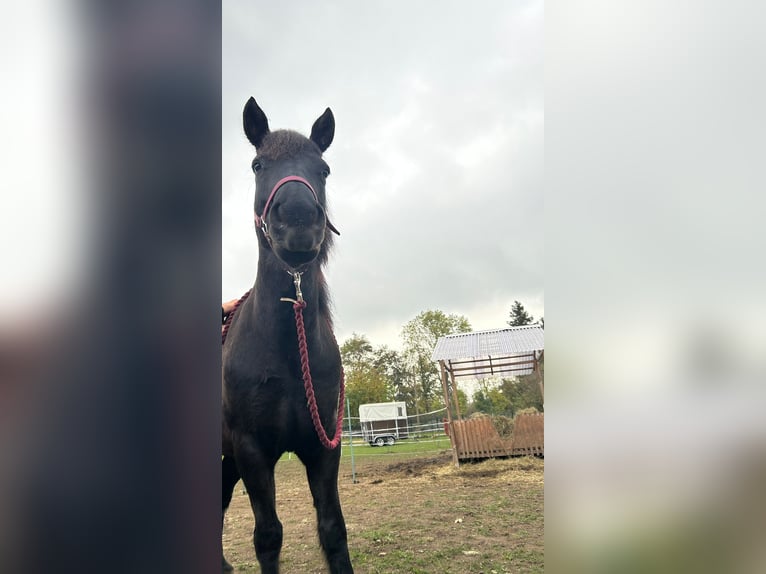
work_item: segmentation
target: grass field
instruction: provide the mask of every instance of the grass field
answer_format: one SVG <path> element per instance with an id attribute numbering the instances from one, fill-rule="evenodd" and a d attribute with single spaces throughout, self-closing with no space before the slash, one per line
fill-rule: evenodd
<path id="1" fill-rule="evenodd" d="M 352 482 L 350 450 L 344 447 L 339 480 L 339 489 L 348 528 L 350 554 L 357 574 L 506 573 L 543 571 L 543 460 L 529 458 L 490 460 L 454 468 L 449 452 L 439 442 L 403 441 L 391 447 L 371 447 L 365 444 L 354 445 L 354 455 L 357 483 Z M 284 542 L 281 560 L 283 574 L 309 574 L 327 572 L 315 534 L 315 516 L 302 464 L 293 456 L 279 461 L 276 471 L 278 512 L 284 528 Z M 259 573 L 252 543 L 253 519 L 246 494 L 239 484 L 225 521 L 224 548 L 227 556 L 238 572 Z"/>
<path id="2" fill-rule="evenodd" d="M 353 444 L 353 458 L 357 460 L 373 457 L 383 457 L 393 459 L 400 455 L 405 456 L 429 456 L 444 452 L 450 448 L 450 439 L 446 436 L 442 435 L 418 440 L 408 439 L 402 440 L 391 446 L 374 447 L 355 437 Z M 352 456 L 352 451 L 347 438 L 343 438 L 341 460 L 350 464 Z M 283 462 L 294 460 L 295 456 L 290 453 L 285 453 L 279 461 Z"/>

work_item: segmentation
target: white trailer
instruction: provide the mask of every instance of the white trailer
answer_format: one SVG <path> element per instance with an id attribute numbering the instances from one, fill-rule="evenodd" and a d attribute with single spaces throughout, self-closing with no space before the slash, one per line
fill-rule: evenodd
<path id="1" fill-rule="evenodd" d="M 362 431 L 365 440 L 373 446 L 393 445 L 396 440 L 408 438 L 408 430 L 406 406 L 405 402 L 390 402 L 386 403 L 380 403 L 364 404 L 359 406 L 359 414 Z"/>

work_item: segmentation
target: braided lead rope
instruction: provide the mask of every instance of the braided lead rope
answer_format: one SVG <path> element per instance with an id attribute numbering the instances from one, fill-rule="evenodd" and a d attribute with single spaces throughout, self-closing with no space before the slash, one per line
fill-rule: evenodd
<path id="1" fill-rule="evenodd" d="M 235 313 L 241 304 L 248 298 L 251 293 L 251 290 L 248 290 L 237 302 L 232 310 L 228 315 L 222 329 L 222 345 L 225 343 L 228 331 L 233 318 Z"/>
<path id="2" fill-rule="evenodd" d="M 302 311 L 306 306 L 305 300 L 293 301 L 293 307 L 295 314 L 298 341 L 304 385 L 309 410 L 318 438 L 324 447 L 331 450 L 336 448 L 340 443 L 342 436 L 343 412 L 343 405 L 345 401 L 345 394 L 344 373 L 341 366 L 341 375 L 336 427 L 333 440 L 330 440 L 321 422 L 316 401 L 310 370 L 308 352 Z"/>
<path id="3" fill-rule="evenodd" d="M 337 448 L 342 438 L 343 410 L 343 405 L 345 401 L 345 379 L 343 370 L 341 365 L 340 391 L 338 400 L 337 421 L 334 437 L 331 441 L 322 425 L 319 415 L 310 370 L 306 337 L 302 311 L 307 305 L 300 295 L 300 283 L 298 279 L 296 287 L 299 297 L 298 301 L 288 299 L 293 305 L 295 316 L 299 350 L 301 359 L 301 365 L 305 391 L 309 410 L 318 438 L 323 446 L 331 450 Z M 222 344 L 225 343 L 228 331 L 234 315 L 238 308 L 250 295 L 252 291 L 248 291 L 239 299 L 228 316 L 222 330 Z"/>

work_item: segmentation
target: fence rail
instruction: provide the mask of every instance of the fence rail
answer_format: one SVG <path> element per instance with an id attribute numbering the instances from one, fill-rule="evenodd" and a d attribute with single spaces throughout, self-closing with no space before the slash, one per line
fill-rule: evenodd
<path id="1" fill-rule="evenodd" d="M 390 434 L 395 435 L 400 434 L 405 435 L 401 438 L 417 439 L 426 438 L 431 438 L 438 435 L 445 436 L 445 429 L 443 421 L 439 420 L 420 424 L 409 422 L 406 427 L 393 425 L 389 426 L 374 426 L 374 434 L 378 435 L 383 434 Z M 352 427 L 353 429 L 350 434 L 356 442 L 357 440 L 362 441 L 366 440 L 365 436 L 362 430 Z M 349 437 L 349 431 L 344 429 L 344 437 Z"/>

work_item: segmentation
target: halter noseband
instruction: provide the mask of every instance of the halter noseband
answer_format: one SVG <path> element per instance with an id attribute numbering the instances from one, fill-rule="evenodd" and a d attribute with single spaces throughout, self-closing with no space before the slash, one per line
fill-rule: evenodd
<path id="1" fill-rule="evenodd" d="M 316 202 L 319 203 L 317 193 L 308 181 L 304 177 L 294 176 L 287 176 L 279 180 L 274 186 L 268 197 L 261 215 L 255 214 L 255 222 L 256 226 L 261 228 L 266 238 L 270 238 L 266 221 L 266 217 L 272 201 L 280 187 L 289 182 L 294 181 L 301 183 L 307 187 L 311 192 Z M 326 219 L 326 225 L 330 230 L 340 236 L 339 232 L 325 215 Z"/>

